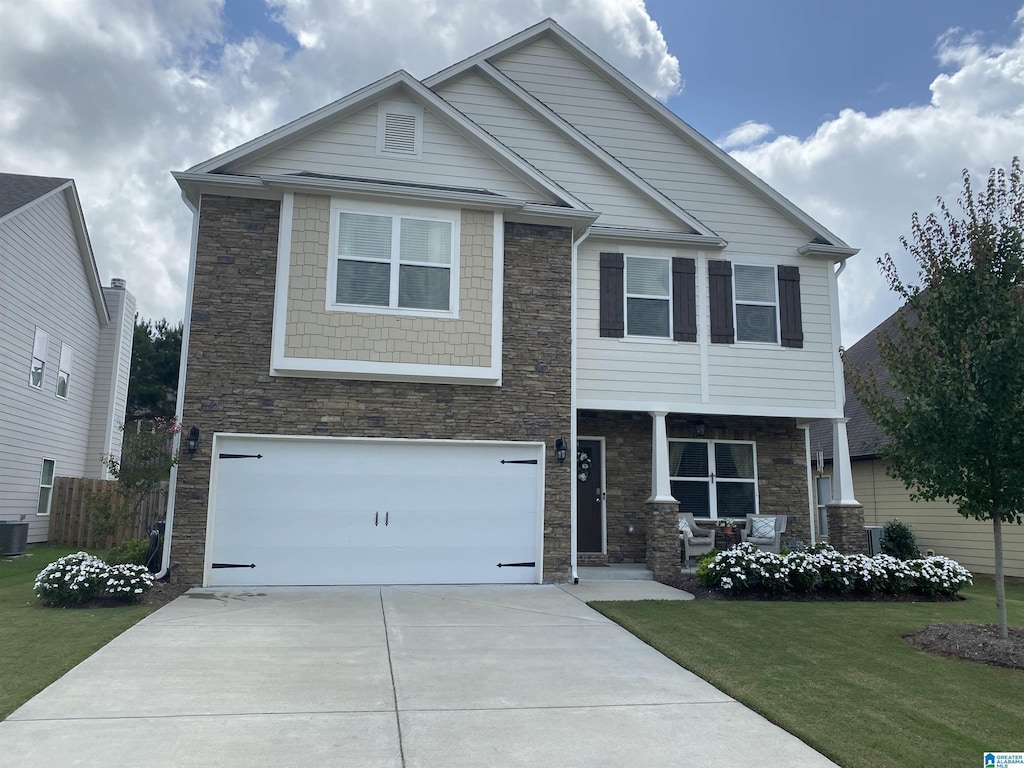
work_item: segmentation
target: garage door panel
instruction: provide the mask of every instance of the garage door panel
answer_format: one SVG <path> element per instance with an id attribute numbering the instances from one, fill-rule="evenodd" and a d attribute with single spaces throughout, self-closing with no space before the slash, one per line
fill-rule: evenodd
<path id="1" fill-rule="evenodd" d="M 538 562 L 542 519 L 541 447 L 535 444 L 386 441 L 218 436 L 216 453 L 263 457 L 219 459 L 214 469 L 208 555 L 209 565 L 257 565 L 253 568 L 209 568 L 206 576 L 209 585 L 431 583 L 529 583 L 539 579 L 537 567 L 496 568 L 498 563 Z"/>

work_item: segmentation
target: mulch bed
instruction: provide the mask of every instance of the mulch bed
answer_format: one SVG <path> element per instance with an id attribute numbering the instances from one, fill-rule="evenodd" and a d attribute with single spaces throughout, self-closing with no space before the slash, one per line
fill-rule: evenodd
<path id="1" fill-rule="evenodd" d="M 179 583 L 175 581 L 157 581 L 151 590 L 143 595 L 139 601 L 139 603 L 147 605 L 162 606 L 172 601 L 186 592 L 195 585 Z"/>
<path id="2" fill-rule="evenodd" d="M 789 593 L 785 594 L 778 594 L 762 591 L 752 590 L 736 595 L 730 594 L 724 590 L 706 587 L 698 583 L 695 576 L 690 574 L 681 574 L 677 576 L 669 576 L 657 579 L 662 583 L 695 595 L 696 599 L 714 599 L 740 601 L 747 600 L 761 601 L 828 602 L 946 602 L 963 600 L 962 595 L 927 597 L 915 594 L 892 595 L 876 594 L 863 595 L 859 594 L 844 595 L 826 594 L 814 592 L 802 595 Z"/>
<path id="3" fill-rule="evenodd" d="M 998 626 L 989 624 L 941 623 L 926 626 L 914 633 L 904 637 L 904 641 L 918 649 L 926 652 L 1014 669 L 1024 669 L 1024 628 L 1010 626 L 1007 639 L 998 638 Z M 694 575 L 681 574 L 660 579 L 661 583 L 693 594 L 697 600 L 779 600 L 778 596 L 748 594 L 738 597 L 727 596 L 722 590 L 709 588 L 699 584 Z M 897 601 L 902 600 L 920 602 L 922 598 L 915 596 L 877 598 L 865 597 L 849 597 L 831 598 L 821 595 L 786 598 L 808 601 L 819 600 L 874 600 Z M 960 595 L 952 598 L 937 598 L 937 600 L 961 600 Z"/>

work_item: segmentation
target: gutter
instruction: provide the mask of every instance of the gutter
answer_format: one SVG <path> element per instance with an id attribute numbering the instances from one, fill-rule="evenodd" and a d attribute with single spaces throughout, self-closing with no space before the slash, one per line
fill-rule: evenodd
<path id="1" fill-rule="evenodd" d="M 576 534 L 577 526 L 577 485 L 576 481 L 577 441 L 577 357 L 578 253 L 579 245 L 590 235 L 591 227 L 587 226 L 573 242 L 572 246 L 571 281 L 571 301 L 570 316 L 571 320 L 570 407 L 570 441 L 568 447 L 571 453 L 570 506 L 570 555 L 571 577 L 573 584 L 579 584 L 578 567 L 578 547 Z"/>
<path id="2" fill-rule="evenodd" d="M 193 220 L 190 247 L 189 268 L 187 282 L 176 402 L 175 419 L 178 424 L 182 424 L 183 410 L 190 330 L 191 313 L 193 298 L 200 210 L 199 205 L 193 205 L 186 192 L 182 190 L 182 198 L 193 214 Z M 165 578 L 171 569 L 170 556 L 178 470 L 177 461 L 171 470 L 169 484 L 162 558 L 162 569 L 154 576 L 155 580 Z M 180 456 L 181 431 L 173 439 L 173 451 L 175 456 Z"/>

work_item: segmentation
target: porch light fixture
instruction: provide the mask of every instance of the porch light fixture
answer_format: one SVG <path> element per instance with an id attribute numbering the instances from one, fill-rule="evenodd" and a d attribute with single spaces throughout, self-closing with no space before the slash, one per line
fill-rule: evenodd
<path id="1" fill-rule="evenodd" d="M 555 440 L 555 454 L 559 463 L 564 463 L 567 457 L 567 453 L 566 444 L 563 438 L 560 437 Z"/>
<path id="2" fill-rule="evenodd" d="M 193 454 L 197 451 L 200 437 L 200 431 L 196 426 L 192 426 L 189 431 L 186 440 L 186 450 L 189 455 Z"/>
<path id="3" fill-rule="evenodd" d="M 705 433 L 706 425 L 703 420 L 697 423 L 695 427 L 696 435 L 698 437 L 704 437 Z"/>

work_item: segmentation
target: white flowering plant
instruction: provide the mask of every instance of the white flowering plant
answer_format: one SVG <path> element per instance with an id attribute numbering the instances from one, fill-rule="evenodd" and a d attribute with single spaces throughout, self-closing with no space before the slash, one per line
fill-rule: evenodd
<path id="1" fill-rule="evenodd" d="M 144 566 L 130 565 L 109 565 L 99 558 L 81 551 L 61 558 L 46 566 L 36 577 L 34 588 L 37 599 L 48 605 L 62 607 L 78 606 L 97 598 L 104 598 L 125 601 L 136 599 L 153 587 L 153 577 Z"/>
<path id="2" fill-rule="evenodd" d="M 953 560 L 940 556 L 906 561 L 887 555 L 844 555 L 826 545 L 809 550 L 801 550 L 780 554 L 765 552 L 748 543 L 743 543 L 703 561 L 698 571 L 698 580 L 706 586 L 721 588 L 730 594 L 759 591 L 774 595 L 819 593 L 835 595 L 892 595 L 917 594 L 925 597 L 952 596 L 965 586 L 972 583 L 972 574 Z"/>

